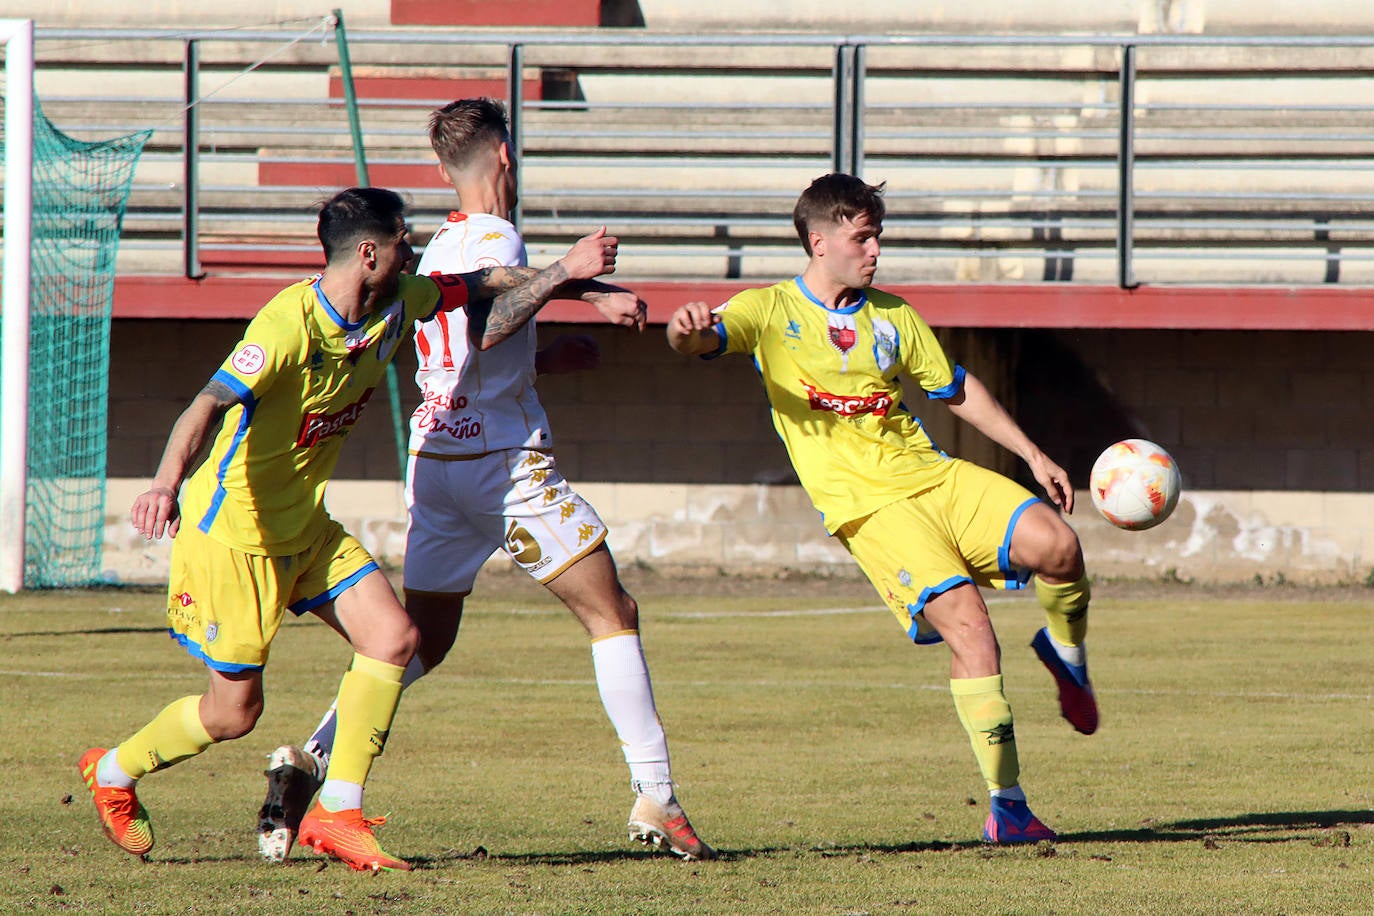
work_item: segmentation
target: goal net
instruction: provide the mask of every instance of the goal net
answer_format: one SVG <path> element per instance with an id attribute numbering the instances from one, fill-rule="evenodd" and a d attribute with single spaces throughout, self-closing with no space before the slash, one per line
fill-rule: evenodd
<path id="1" fill-rule="evenodd" d="M 23 584 L 25 588 L 73 587 L 100 582 L 104 527 L 110 330 L 117 246 L 135 167 L 150 131 L 98 142 L 77 140 L 59 131 L 46 119 L 35 97 L 33 104 L 31 238 L 30 242 L 27 398 L 27 429 Z M 7 131 L 0 131 L 0 160 L 9 153 Z M 12 406 L 17 399 L 6 390 L 3 403 Z M 0 105 L 8 104 L 7 84 Z"/>

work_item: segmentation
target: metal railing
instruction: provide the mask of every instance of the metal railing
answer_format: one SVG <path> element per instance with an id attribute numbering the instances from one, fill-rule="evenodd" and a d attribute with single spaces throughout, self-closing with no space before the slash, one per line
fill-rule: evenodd
<path id="1" fill-rule="evenodd" d="M 770 275 L 797 258 L 790 205 L 809 178 L 832 169 L 888 182 L 883 276 L 916 280 L 999 279 L 1102 282 L 1359 283 L 1374 276 L 1374 37 L 1032 36 L 731 34 L 681 35 L 607 30 L 479 33 L 430 29 L 349 31 L 372 181 L 408 194 L 421 231 L 447 212 L 452 193 L 437 182 L 423 131 L 426 112 L 456 95 L 504 92 L 511 110 L 523 192 L 519 220 L 536 256 L 603 222 L 626 237 L 623 262 L 631 272 L 700 278 Z M 126 219 L 123 257 L 151 271 L 260 270 L 316 259 L 310 203 L 353 180 L 347 113 L 332 73 L 338 48 L 282 30 L 207 31 L 38 29 L 39 98 L 58 127 L 83 138 L 155 126 Z"/>

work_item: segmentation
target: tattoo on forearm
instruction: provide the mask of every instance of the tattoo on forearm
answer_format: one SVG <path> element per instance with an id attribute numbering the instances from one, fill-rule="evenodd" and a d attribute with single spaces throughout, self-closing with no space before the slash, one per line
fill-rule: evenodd
<path id="1" fill-rule="evenodd" d="M 506 291 L 517 288 L 538 274 L 537 269 L 525 267 L 510 266 L 482 268 L 471 274 L 468 284 L 469 299 L 474 301 L 490 299 Z"/>
<path id="2" fill-rule="evenodd" d="M 528 282 L 502 292 L 489 302 L 477 307 L 469 307 L 469 337 L 475 344 L 491 346 L 507 338 L 526 323 L 548 300 L 558 288 L 568 280 L 568 273 L 560 261 L 550 267 L 532 274 Z"/>
<path id="3" fill-rule="evenodd" d="M 239 397 L 227 385 L 222 382 L 213 379 L 203 388 L 201 393 L 211 396 L 220 406 L 228 406 L 239 402 Z"/>

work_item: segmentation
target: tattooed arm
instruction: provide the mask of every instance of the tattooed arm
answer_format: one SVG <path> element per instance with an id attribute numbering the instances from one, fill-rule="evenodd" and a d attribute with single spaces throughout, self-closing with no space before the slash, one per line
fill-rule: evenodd
<path id="1" fill-rule="evenodd" d="M 180 515 L 177 497 L 181 484 L 203 449 L 211 431 L 230 407 L 240 402 L 236 394 L 225 384 L 212 380 L 201 391 L 174 424 L 151 487 L 135 499 L 131 511 L 132 525 L 147 539 L 161 538 L 164 532 L 174 538 L 179 528 Z"/>
<path id="2" fill-rule="evenodd" d="M 490 268 L 464 277 L 469 289 L 468 321 L 470 341 L 480 349 L 488 349 L 512 335 L 548 302 L 571 283 L 588 280 L 614 271 L 618 239 L 606 235 L 604 227 L 578 241 L 565 256 L 546 269 L 537 272 L 526 268 Z"/>

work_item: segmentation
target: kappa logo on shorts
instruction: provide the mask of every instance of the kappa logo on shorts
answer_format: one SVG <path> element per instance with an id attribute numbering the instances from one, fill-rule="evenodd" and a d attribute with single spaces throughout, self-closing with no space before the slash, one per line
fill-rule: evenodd
<path id="1" fill-rule="evenodd" d="M 542 486 L 548 478 L 550 471 L 546 468 L 537 468 L 530 473 L 530 479 L 535 485 Z"/>
<path id="2" fill-rule="evenodd" d="M 578 532 L 579 537 L 578 542 L 579 546 L 594 537 L 599 531 L 598 527 L 590 523 L 584 523 L 579 527 Z"/>
<path id="3" fill-rule="evenodd" d="M 570 503 L 565 503 L 560 509 L 560 522 L 565 522 L 575 514 L 576 510 L 574 505 Z"/>

